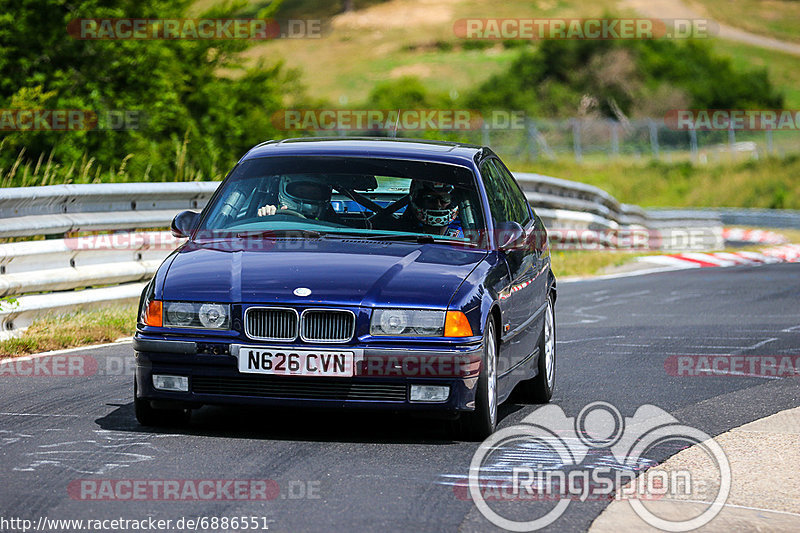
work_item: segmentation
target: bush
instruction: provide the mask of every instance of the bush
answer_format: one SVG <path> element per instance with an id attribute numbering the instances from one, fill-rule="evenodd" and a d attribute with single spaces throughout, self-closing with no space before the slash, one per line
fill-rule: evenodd
<path id="1" fill-rule="evenodd" d="M 16 132 L 6 136 L 0 156 L 0 168 L 10 168 L 22 152 L 22 166 L 44 159 L 65 167 L 90 158 L 98 179 L 117 168 L 126 157 L 129 173 L 158 180 L 216 178 L 252 145 L 275 136 L 276 130 L 270 120 L 273 113 L 281 108 L 284 96 L 300 94 L 294 76 L 279 65 L 244 70 L 235 56 L 249 45 L 243 40 L 77 40 L 66 33 L 67 24 L 77 18 L 183 18 L 191 0 L 87 0 L 65 3 L 61 0 L 16 0 L 12 9 L 7 0 L 0 0 L 0 70 L 0 108 L 79 109 L 102 113 L 107 110 L 133 110 L 145 118 L 139 129 L 56 132 Z M 233 4 L 204 13 L 210 17 L 226 17 L 242 6 Z M 236 73 L 235 77 L 219 77 L 220 69 Z M 11 178 L 5 185 L 20 184 Z"/>
<path id="2" fill-rule="evenodd" d="M 573 116 L 590 112 L 609 117 L 645 115 L 658 115 L 677 105 L 686 105 L 695 108 L 782 108 L 783 96 L 772 85 L 765 70 L 737 71 L 729 59 L 715 56 L 708 44 L 695 41 L 675 42 L 669 39 L 632 41 L 544 40 L 535 51 L 524 49 L 506 71 L 491 77 L 468 95 L 468 105 L 482 110 L 495 109 L 523 110 L 535 116 Z M 586 101 L 593 102 L 593 107 L 585 108 Z"/>

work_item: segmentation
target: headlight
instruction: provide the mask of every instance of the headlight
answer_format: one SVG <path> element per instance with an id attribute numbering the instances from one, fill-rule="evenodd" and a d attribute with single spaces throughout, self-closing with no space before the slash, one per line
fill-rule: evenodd
<path id="1" fill-rule="evenodd" d="M 445 312 L 441 311 L 402 309 L 376 309 L 372 315 L 369 334 L 377 336 L 443 336 L 444 332 Z"/>
<path id="2" fill-rule="evenodd" d="M 163 302 L 163 327 L 180 327 L 214 329 L 229 329 L 230 306 L 226 304 L 186 302 Z"/>

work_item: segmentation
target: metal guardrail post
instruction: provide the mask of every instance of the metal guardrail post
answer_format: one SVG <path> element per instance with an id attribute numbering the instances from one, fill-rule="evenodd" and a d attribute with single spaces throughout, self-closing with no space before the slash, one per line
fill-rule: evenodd
<path id="1" fill-rule="evenodd" d="M 658 132 L 656 124 L 653 120 L 648 120 L 649 134 L 650 138 L 651 150 L 654 158 L 658 159 L 660 150 L 659 151 L 659 147 Z"/>
<path id="2" fill-rule="evenodd" d="M 581 130 L 581 125 L 579 119 L 572 119 L 573 146 L 574 154 L 576 162 L 582 162 Z"/>

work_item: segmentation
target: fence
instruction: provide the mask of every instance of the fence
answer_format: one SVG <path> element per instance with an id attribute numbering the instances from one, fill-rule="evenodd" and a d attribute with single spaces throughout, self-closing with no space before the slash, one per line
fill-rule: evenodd
<path id="1" fill-rule="evenodd" d="M 568 157 L 580 162 L 586 159 L 613 159 L 617 158 L 660 159 L 671 161 L 689 160 L 702 163 L 771 156 L 784 157 L 793 153 L 800 153 L 800 131 L 737 131 L 732 129 L 727 131 L 677 131 L 667 127 L 663 120 L 647 119 L 622 122 L 611 120 L 572 119 L 564 120 L 537 120 L 529 119 L 522 130 L 496 130 L 486 126 L 475 141 L 524 159 L 555 159 Z"/>
<path id="2" fill-rule="evenodd" d="M 567 158 L 580 162 L 585 160 L 642 159 L 661 159 L 667 161 L 688 161 L 707 163 L 771 156 L 782 157 L 800 153 L 800 130 L 779 130 L 751 131 L 730 129 L 726 131 L 680 131 L 667 126 L 663 117 L 620 121 L 607 119 L 573 118 L 560 120 L 525 117 L 521 115 L 513 119 L 514 112 L 502 112 L 502 119 L 497 119 L 491 114 L 485 117 L 483 127 L 474 131 L 438 132 L 440 137 L 493 147 L 495 151 L 511 156 L 518 160 L 553 160 Z M 364 134 L 369 132 L 338 131 L 329 133 L 333 135 Z M 397 136 L 405 135 L 401 130 Z"/>

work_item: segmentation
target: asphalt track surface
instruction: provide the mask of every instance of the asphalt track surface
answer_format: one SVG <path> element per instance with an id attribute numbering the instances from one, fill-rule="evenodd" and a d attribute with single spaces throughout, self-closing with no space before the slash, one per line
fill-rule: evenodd
<path id="1" fill-rule="evenodd" d="M 479 444 L 450 441 L 444 422 L 379 413 L 215 408 L 196 410 L 189 427 L 165 430 L 143 429 L 134 421 L 130 373 L 100 374 L 86 377 L 0 377 L 0 516 L 5 518 L 124 519 L 158 518 L 264 516 L 270 531 L 483 531 L 497 529 L 483 518 L 469 499 L 459 498 L 452 482 L 467 477 L 469 463 Z M 799 378 L 670 376 L 664 362 L 670 355 L 791 355 L 800 352 L 800 263 L 753 267 L 711 268 L 561 284 L 556 308 L 558 349 L 557 383 L 553 403 L 575 417 L 585 405 L 598 399 L 613 404 L 627 417 L 643 404 L 657 405 L 684 423 L 712 435 L 800 404 Z M 271 501 L 85 501 L 70 495 L 67 488 L 78 479 L 241 479 L 267 479 L 276 482 L 281 494 Z M 608 502 L 600 501 L 573 502 L 549 530 L 585 531 Z M 101 363 L 133 358 L 130 343 L 85 351 Z M 537 406 L 508 403 L 501 406 L 501 427 L 512 426 L 534 411 Z"/>

